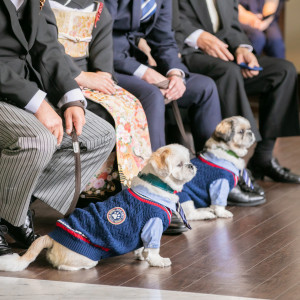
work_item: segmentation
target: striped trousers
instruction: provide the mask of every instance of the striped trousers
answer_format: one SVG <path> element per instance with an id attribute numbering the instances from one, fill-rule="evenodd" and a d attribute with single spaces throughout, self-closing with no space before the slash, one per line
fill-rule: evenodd
<path id="1" fill-rule="evenodd" d="M 58 148 L 56 139 L 49 130 L 40 123 L 34 115 L 0 100 L 0 147 L 1 151 L 0 158 L 0 216 L 17 227 L 24 223 L 30 203 L 31 197 L 33 195 L 61 213 L 65 215 L 73 199 L 75 184 L 75 165 L 73 153 L 72 138 L 64 134 L 63 141 Z M 115 130 L 109 123 L 86 110 L 86 123 L 79 138 L 81 153 L 81 180 L 83 189 L 90 179 L 106 160 L 115 144 Z"/>

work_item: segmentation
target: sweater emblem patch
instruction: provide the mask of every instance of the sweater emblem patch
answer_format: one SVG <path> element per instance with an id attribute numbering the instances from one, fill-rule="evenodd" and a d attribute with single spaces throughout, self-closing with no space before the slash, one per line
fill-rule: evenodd
<path id="1" fill-rule="evenodd" d="M 117 207 L 110 209 L 107 214 L 107 218 L 110 223 L 114 225 L 119 225 L 123 223 L 126 219 L 126 213 L 124 209 L 120 207 Z"/>

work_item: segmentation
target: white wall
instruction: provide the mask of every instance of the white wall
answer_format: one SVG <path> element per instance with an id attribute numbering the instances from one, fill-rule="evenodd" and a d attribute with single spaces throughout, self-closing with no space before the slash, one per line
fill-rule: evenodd
<path id="1" fill-rule="evenodd" d="M 300 73 L 300 0 L 287 0 L 285 7 L 285 33 L 286 53 L 287 59 L 294 63 L 299 73 Z"/>

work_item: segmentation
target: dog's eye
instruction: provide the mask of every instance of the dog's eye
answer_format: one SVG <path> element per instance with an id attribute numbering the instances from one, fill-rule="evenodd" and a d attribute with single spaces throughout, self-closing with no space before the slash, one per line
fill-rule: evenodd
<path id="1" fill-rule="evenodd" d="M 242 130 L 241 129 L 239 133 L 241 134 L 244 134 L 245 132 L 245 130 L 243 129 Z"/>
<path id="2" fill-rule="evenodd" d="M 182 167 L 183 166 L 183 162 L 181 162 L 176 166 L 178 167 Z"/>

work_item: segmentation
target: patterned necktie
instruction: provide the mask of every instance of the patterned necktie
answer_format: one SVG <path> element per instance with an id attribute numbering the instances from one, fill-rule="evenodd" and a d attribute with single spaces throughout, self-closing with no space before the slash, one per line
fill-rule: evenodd
<path id="1" fill-rule="evenodd" d="M 248 173 L 246 169 L 244 169 L 240 171 L 240 177 L 241 175 L 243 179 L 247 186 L 251 188 L 253 190 L 254 188 Z"/>
<path id="2" fill-rule="evenodd" d="M 176 204 L 176 210 L 179 214 L 184 224 L 188 229 L 192 229 L 187 220 L 184 212 L 179 202 L 179 200 Z"/>
<path id="3" fill-rule="evenodd" d="M 148 21 L 152 16 L 155 13 L 157 5 L 155 0 L 141 0 L 141 17 L 140 22 L 143 23 Z"/>

